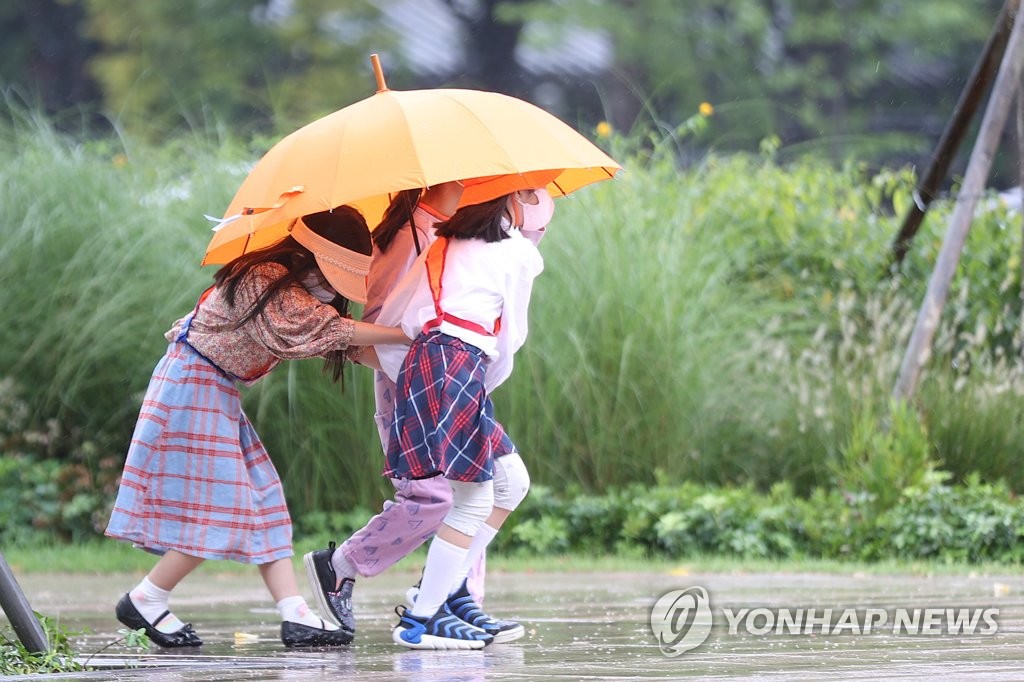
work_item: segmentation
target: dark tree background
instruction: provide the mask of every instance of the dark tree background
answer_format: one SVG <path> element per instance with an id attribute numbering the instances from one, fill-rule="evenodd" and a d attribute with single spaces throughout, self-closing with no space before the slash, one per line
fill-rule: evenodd
<path id="1" fill-rule="evenodd" d="M 494 90 L 540 102 L 540 76 L 526 73 L 519 55 L 524 46 L 546 50 L 552 66 L 542 82 L 559 90 L 556 114 L 584 130 L 605 119 L 621 132 L 640 125 L 670 131 L 693 114 L 702 101 L 715 105 L 715 127 L 701 143 L 723 149 L 755 149 L 766 136 L 779 135 L 785 149 L 888 162 L 922 162 L 930 154 L 1002 5 L 1002 0 L 621 0 L 299 0 L 289 3 L 276 0 L 7 0 L 0 5 L 0 88 L 54 115 L 70 111 L 89 120 L 109 120 L 136 133 L 159 136 L 180 128 L 280 133 L 373 93 L 367 58 L 371 52 L 401 53 L 402 35 L 385 22 L 387 11 L 448 13 L 452 34 L 429 36 L 437 45 L 461 53 L 460 68 L 425 81 L 409 63 L 388 63 L 389 81 L 411 87 L 449 85 Z M 584 28 L 607 44 L 609 56 L 600 71 L 581 75 L 559 37 Z"/>

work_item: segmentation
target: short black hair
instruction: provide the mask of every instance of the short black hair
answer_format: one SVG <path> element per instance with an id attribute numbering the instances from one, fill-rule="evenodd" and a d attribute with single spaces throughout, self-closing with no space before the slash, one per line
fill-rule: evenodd
<path id="1" fill-rule="evenodd" d="M 436 236 L 458 239 L 481 239 L 487 242 L 495 242 L 508 238 L 508 234 L 501 224 L 501 219 L 506 213 L 506 205 L 509 195 L 503 195 L 489 201 L 460 208 L 451 218 L 436 225 Z"/>

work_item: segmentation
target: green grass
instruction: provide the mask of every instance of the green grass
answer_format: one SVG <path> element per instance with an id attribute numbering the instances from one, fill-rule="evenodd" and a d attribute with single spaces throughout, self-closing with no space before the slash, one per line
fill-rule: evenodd
<path id="1" fill-rule="evenodd" d="M 668 573 L 676 575 L 770 573 L 818 573 L 844 575 L 860 574 L 877 575 L 1020 575 L 1021 565 L 994 562 L 964 563 L 937 561 L 904 561 L 890 560 L 871 562 L 807 559 L 768 560 L 764 559 L 742 559 L 732 556 L 694 556 L 675 559 L 637 555 L 600 555 L 566 554 L 550 556 L 507 555 L 491 552 L 487 559 L 487 570 L 491 572 L 524 573 L 586 573 L 591 572 Z M 151 569 L 157 558 L 122 542 L 101 540 L 73 545 L 4 548 L 4 556 L 16 575 L 51 573 L 107 574 L 114 573 L 144 574 Z M 255 571 L 252 566 L 231 561 L 210 561 L 197 570 L 205 574 L 218 573 L 245 573 Z M 392 567 L 389 571 L 417 573 L 422 569 L 426 548 L 421 548 Z M 301 576 L 301 556 L 306 552 L 322 548 L 322 544 L 298 542 L 295 547 L 295 568 Z"/>

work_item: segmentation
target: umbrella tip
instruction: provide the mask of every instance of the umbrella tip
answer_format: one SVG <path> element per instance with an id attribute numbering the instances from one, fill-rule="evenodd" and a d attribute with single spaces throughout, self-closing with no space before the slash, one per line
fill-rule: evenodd
<path id="1" fill-rule="evenodd" d="M 385 81 L 380 61 L 379 55 L 375 53 L 370 55 L 370 59 L 374 72 L 377 84 L 377 92 L 383 92 L 388 90 Z"/>

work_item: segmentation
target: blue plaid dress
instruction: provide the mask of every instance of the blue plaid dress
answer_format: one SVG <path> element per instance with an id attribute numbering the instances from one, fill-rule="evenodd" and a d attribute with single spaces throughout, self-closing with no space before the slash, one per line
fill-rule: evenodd
<path id="1" fill-rule="evenodd" d="M 261 564 L 292 556 L 292 526 L 279 476 L 264 446 L 243 411 L 236 382 L 182 341 L 173 342 L 153 373 L 129 449 L 116 501 L 105 534 L 159 554 L 172 549 L 191 556 Z"/>
<path id="2" fill-rule="evenodd" d="M 213 287 L 205 291 L 195 309 L 164 335 L 171 342 L 152 374 L 131 442 L 106 534 L 160 554 L 172 549 L 196 557 L 262 564 L 292 556 L 292 526 L 280 478 L 266 450 L 242 408 L 238 383 L 251 384 L 272 370 L 282 359 L 320 356 L 331 349 L 347 347 L 355 329 L 353 321 L 340 318 L 334 309 L 320 304 L 299 284 L 280 291 L 259 316 L 237 328 L 231 327 L 287 269 L 273 262 L 256 265 L 243 279 L 232 305 Z"/>
<path id="3" fill-rule="evenodd" d="M 391 426 L 384 475 L 390 478 L 423 478 L 440 474 L 451 480 L 467 482 L 481 482 L 493 478 L 493 458 L 514 452 L 516 448 L 500 424 L 493 418 L 493 405 L 484 388 L 485 356 L 478 348 L 452 336 L 436 331 L 421 333 L 413 342 L 399 372 L 395 417 Z"/>

